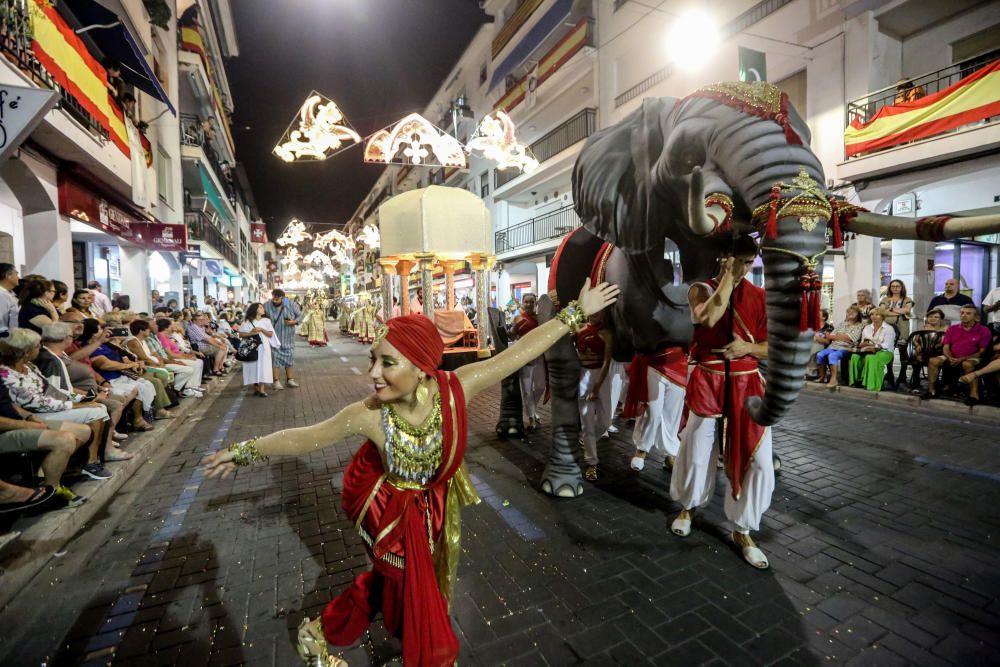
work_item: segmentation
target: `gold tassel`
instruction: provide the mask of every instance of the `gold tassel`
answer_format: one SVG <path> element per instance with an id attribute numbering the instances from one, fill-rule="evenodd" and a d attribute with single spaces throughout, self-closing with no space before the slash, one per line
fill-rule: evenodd
<path id="1" fill-rule="evenodd" d="M 480 499 L 468 475 L 463 462 L 451 479 L 447 482 L 448 486 L 442 530 L 434 549 L 434 556 L 435 573 L 440 591 L 450 605 L 451 594 L 458 567 L 461 537 L 461 524 L 460 509 L 464 506 L 479 503 Z"/>

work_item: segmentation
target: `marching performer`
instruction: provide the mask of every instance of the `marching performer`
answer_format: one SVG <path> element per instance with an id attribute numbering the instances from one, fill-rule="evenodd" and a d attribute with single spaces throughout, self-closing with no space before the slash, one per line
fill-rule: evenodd
<path id="1" fill-rule="evenodd" d="M 249 465 L 277 455 L 304 455 L 356 435 L 368 438 L 352 458 L 344 475 L 342 505 L 367 547 L 374 568 L 359 575 L 349 587 L 326 606 L 319 620 L 305 619 L 299 629 L 299 654 L 310 665 L 341 665 L 329 653 L 327 643 L 347 647 L 359 639 L 379 611 L 389 633 L 402 639 L 402 663 L 407 667 L 443 667 L 453 665 L 458 657 L 458 643 L 448 615 L 448 602 L 460 550 L 459 507 L 479 500 L 463 465 L 467 439 L 467 406 L 472 397 L 497 383 L 545 351 L 568 333 L 579 331 L 588 316 L 601 311 L 616 300 L 618 288 L 604 283 L 592 289 L 588 278 L 577 300 L 564 307 L 557 317 L 526 334 L 518 344 L 491 359 L 467 365 L 454 372 L 439 370 L 445 348 L 435 325 L 421 314 L 390 319 L 371 349 L 369 374 L 376 392 L 365 400 L 350 405 L 328 420 L 307 427 L 290 429 L 236 444 L 204 458 L 206 477 L 226 477 L 239 465 Z"/>
<path id="2" fill-rule="evenodd" d="M 526 430 L 533 431 L 537 429 L 540 423 L 537 412 L 537 407 L 544 395 L 546 384 L 546 372 L 544 358 L 538 357 L 521 368 L 519 372 L 523 411 L 523 417 Z M 520 339 L 539 326 L 535 309 L 537 299 L 533 293 L 525 293 L 522 297 L 522 304 L 521 311 L 514 320 L 512 327 L 512 331 L 515 341 Z"/>
<path id="3" fill-rule="evenodd" d="M 581 424 L 581 438 L 586 466 L 584 476 L 589 481 L 596 481 L 598 477 L 598 466 L 597 441 L 607 430 L 611 422 L 611 384 L 608 379 L 613 343 L 611 332 L 605 327 L 603 313 L 597 313 L 588 318 L 587 324 L 576 334 L 574 343 L 581 366 L 578 398 Z"/>
<path id="4" fill-rule="evenodd" d="M 679 432 L 684 406 L 685 389 L 687 382 L 687 355 L 681 347 L 669 347 L 650 354 L 637 354 L 628 367 L 628 391 L 623 412 L 623 419 L 637 419 L 632 435 L 636 450 L 630 463 L 631 470 L 640 471 L 644 469 L 646 455 L 655 449 L 661 451 L 665 457 L 664 467 L 672 467 L 680 446 Z"/>
<path id="5" fill-rule="evenodd" d="M 688 416 L 671 479 L 671 497 L 684 508 L 670 526 L 673 532 L 682 538 L 690 534 L 693 511 L 711 500 L 716 477 L 716 462 L 721 447 L 728 484 L 724 508 L 727 519 L 736 527 L 731 538 L 749 564 L 760 569 L 768 568 L 767 558 L 750 537 L 750 531 L 759 529 L 760 519 L 769 506 L 774 487 L 771 430 L 754 422 L 743 406 L 748 396 L 764 396 L 763 384 L 758 368 L 758 360 L 767 358 L 767 320 L 764 291 L 745 279 L 757 254 L 756 246 L 747 239 L 721 258 L 718 274 L 706 283 L 694 283 L 689 290 L 689 300 L 695 325 L 690 354 L 694 367 L 688 380 L 686 398 Z"/>

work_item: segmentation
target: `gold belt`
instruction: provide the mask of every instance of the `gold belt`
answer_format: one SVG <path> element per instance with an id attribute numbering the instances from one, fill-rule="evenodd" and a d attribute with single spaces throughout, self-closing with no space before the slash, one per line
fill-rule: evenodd
<path id="1" fill-rule="evenodd" d="M 394 477 L 387 477 L 386 481 L 394 487 L 401 490 L 426 490 L 427 488 L 421 483 Z"/>

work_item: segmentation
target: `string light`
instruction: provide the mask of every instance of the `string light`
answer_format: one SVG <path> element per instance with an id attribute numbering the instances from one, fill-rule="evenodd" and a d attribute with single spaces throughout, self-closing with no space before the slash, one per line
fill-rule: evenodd
<path id="1" fill-rule="evenodd" d="M 298 127 L 292 130 L 290 125 L 282 140 L 273 150 L 278 157 L 287 162 L 299 160 L 325 160 L 339 150 L 346 147 L 361 142 L 361 137 L 350 126 L 345 117 L 334 102 L 315 92 L 306 99 L 301 107 L 298 116 Z"/>
<path id="2" fill-rule="evenodd" d="M 501 170 L 516 168 L 525 173 L 532 173 L 539 165 L 527 146 L 517 142 L 514 123 L 504 111 L 497 110 L 482 120 L 475 134 L 466 147 L 470 152 L 476 150 L 481 151 L 484 157 L 497 163 L 497 168 Z"/>
<path id="3" fill-rule="evenodd" d="M 464 148 L 456 139 L 438 129 L 421 115 L 414 113 L 405 117 L 391 128 L 381 130 L 374 134 L 365 146 L 364 161 L 369 163 L 404 164 L 466 168 L 467 162 Z M 427 160 L 431 155 L 436 162 Z"/>

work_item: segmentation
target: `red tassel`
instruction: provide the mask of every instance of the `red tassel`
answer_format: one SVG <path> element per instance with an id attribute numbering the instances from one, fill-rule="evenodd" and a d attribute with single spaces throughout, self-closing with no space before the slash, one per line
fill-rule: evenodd
<path id="1" fill-rule="evenodd" d="M 809 271 L 800 278 L 801 299 L 800 304 L 800 332 L 805 332 L 809 330 L 818 331 L 820 324 L 820 298 L 822 283 L 820 276 L 813 271 Z"/>
<path id="2" fill-rule="evenodd" d="M 811 295 L 810 291 L 811 279 L 807 273 L 800 278 L 801 299 L 800 300 L 800 332 L 806 332 L 809 328 L 809 320 L 811 307 L 810 300 Z"/>
<path id="3" fill-rule="evenodd" d="M 770 198 L 770 210 L 765 230 L 765 237 L 772 240 L 777 238 L 777 211 L 780 198 L 780 188 L 778 184 L 772 186 Z"/>

